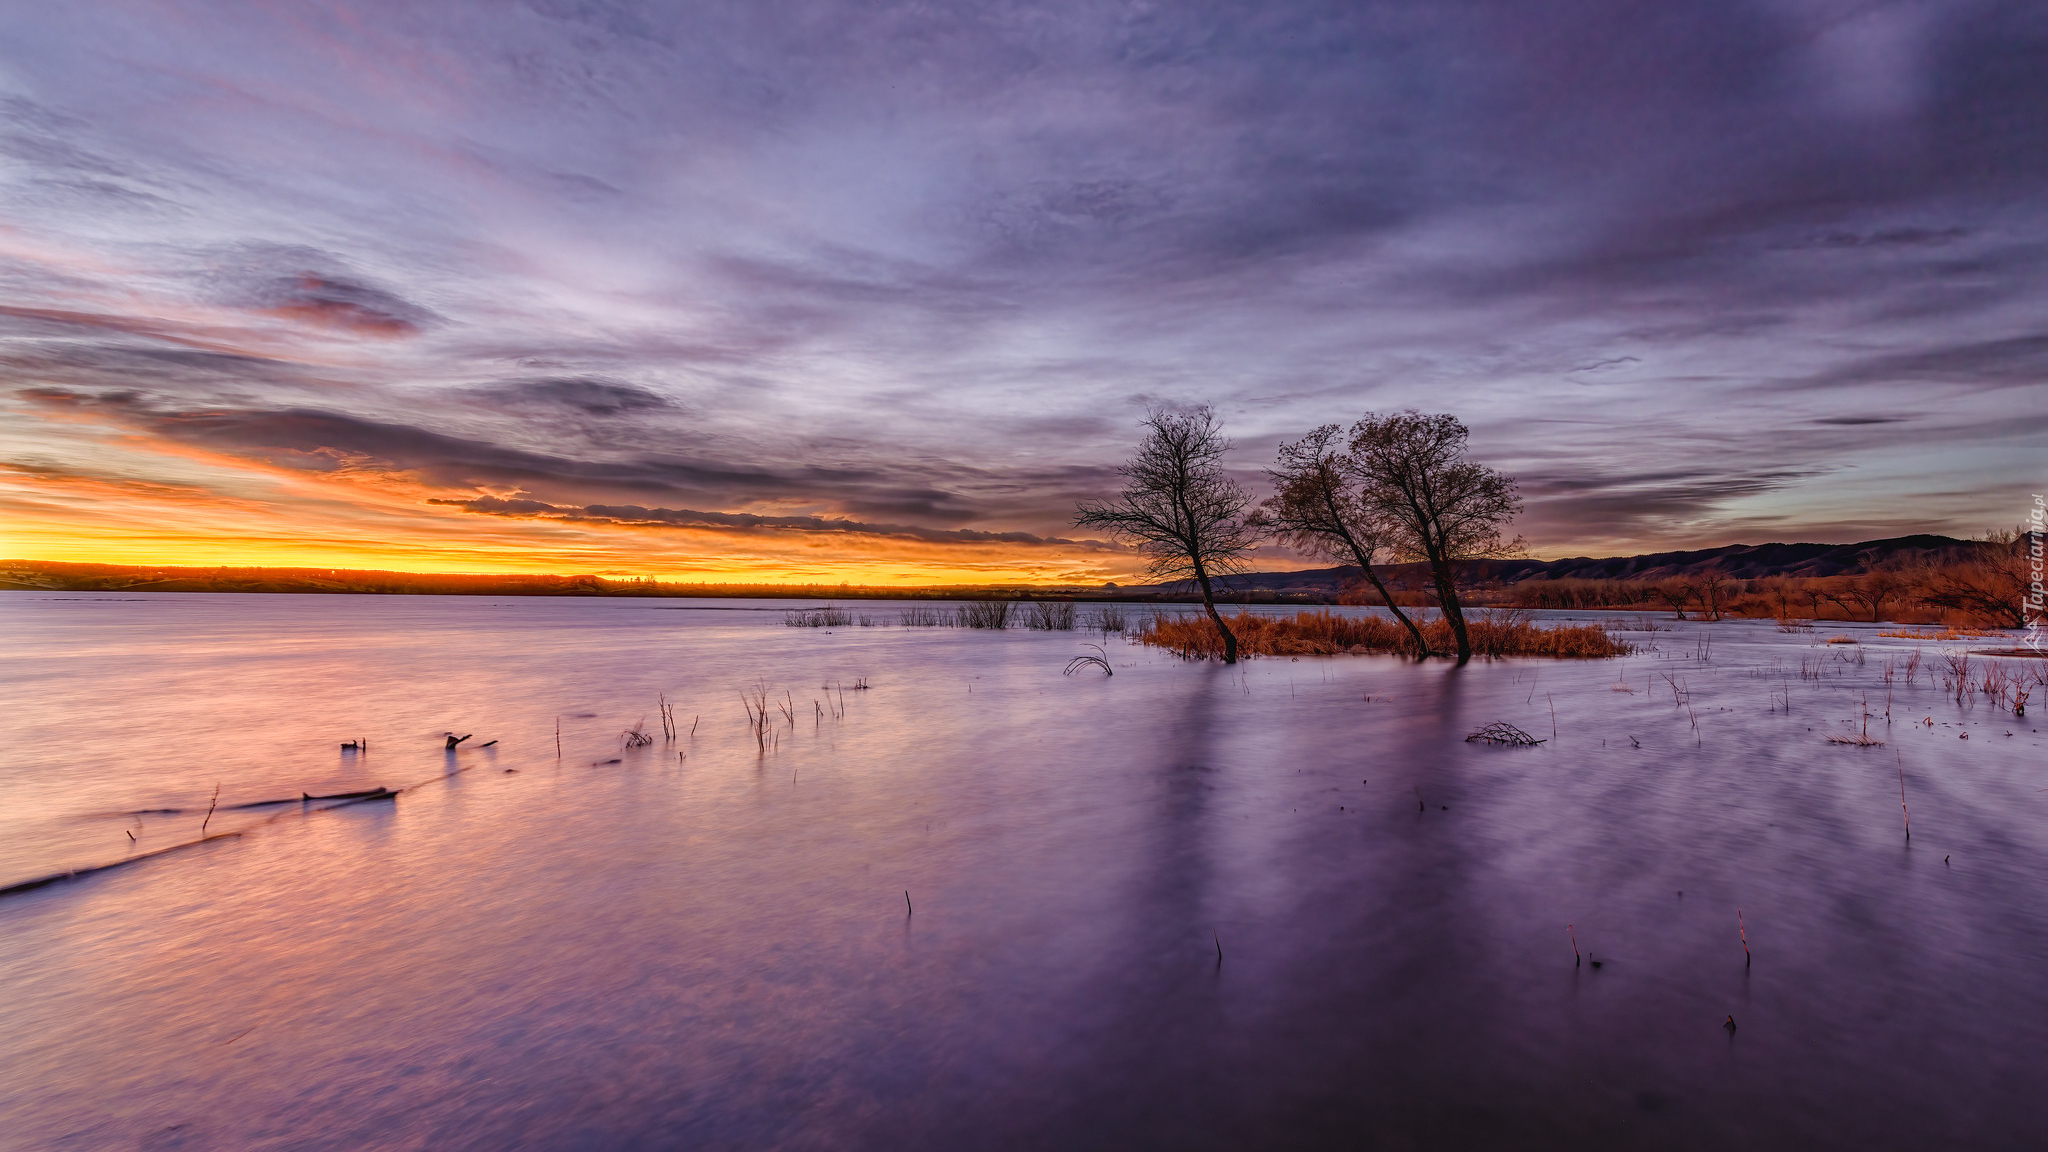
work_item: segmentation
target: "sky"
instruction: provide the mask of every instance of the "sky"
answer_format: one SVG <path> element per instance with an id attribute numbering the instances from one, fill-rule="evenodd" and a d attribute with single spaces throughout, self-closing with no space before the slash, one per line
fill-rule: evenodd
<path id="1" fill-rule="evenodd" d="M 1130 579 L 1135 555 L 1072 527 L 1075 502 L 1112 493 L 1149 407 L 1208 403 L 1236 442 L 1231 467 L 1256 491 L 1277 444 L 1323 424 L 1411 406 L 1466 421 L 1474 456 L 1519 478 L 1529 551 L 1547 557 L 2011 527 L 2048 475 L 2048 4 L 1802 0 L 1335 3 L 652 3 L 581 0 L 225 3 L 8 4 L 0 50 L 0 556 L 51 560 L 605 573 L 706 581 L 1077 582 Z M 1316 563 L 1268 546 L 1258 567 Z"/>

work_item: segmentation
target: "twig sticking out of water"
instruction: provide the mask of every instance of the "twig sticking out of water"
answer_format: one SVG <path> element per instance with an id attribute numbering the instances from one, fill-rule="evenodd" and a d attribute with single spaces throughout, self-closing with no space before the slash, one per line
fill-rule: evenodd
<path id="1" fill-rule="evenodd" d="M 658 694 L 658 706 L 665 740 L 673 741 L 677 735 L 673 706 L 667 703 L 665 699 L 665 694 Z"/>
<path id="2" fill-rule="evenodd" d="M 1910 842 L 1910 814 L 1906 804 L 1906 797 L 1902 761 L 1897 750 L 1895 750 L 1895 759 L 1897 763 L 1901 795 L 1902 816 L 1904 820 L 1905 834 L 1906 840 Z"/>
<path id="3" fill-rule="evenodd" d="M 561 734 L 560 723 L 560 716 L 555 718 L 555 740 L 557 747 L 558 761 L 562 756 Z"/>
<path id="4" fill-rule="evenodd" d="M 765 684 L 758 681 L 755 687 L 741 691 L 743 705 L 746 709 L 750 726 L 757 738 L 757 746 L 765 753 L 766 747 L 770 712 Z"/>
<path id="5" fill-rule="evenodd" d="M 451 750 L 455 749 L 461 743 L 471 738 L 471 734 L 466 734 L 460 737 L 456 737 L 452 732 L 446 735 L 446 749 Z"/>
<path id="6" fill-rule="evenodd" d="M 1220 936 L 1212 926 L 1212 938 L 1215 944 L 1217 956 L 1217 964 L 1220 969 L 1223 962 L 1223 952 L 1220 945 Z"/>
<path id="7" fill-rule="evenodd" d="M 1549 704 L 1550 715 L 1553 721 L 1553 739 L 1557 736 L 1556 720 L 1554 704 L 1554 700 L 1551 694 L 1546 691 L 1546 699 Z"/>
<path id="8" fill-rule="evenodd" d="M 1574 949 L 1575 961 L 1575 968 L 1580 965 L 1582 958 L 1580 951 L 1576 943 L 1574 926 L 1568 923 L 1567 927 L 1570 940 Z"/>
<path id="9" fill-rule="evenodd" d="M 906 916 L 914 915 L 914 911 L 909 894 L 905 889 L 904 894 L 906 902 Z"/>
<path id="10" fill-rule="evenodd" d="M 1748 967 L 1751 961 L 1751 955 L 1746 936 L 1746 926 L 1743 922 L 1741 910 L 1738 908 L 1738 925 L 1745 954 L 1745 967 Z"/>
<path id="11" fill-rule="evenodd" d="M 1521 746 L 1534 746 L 1546 741 L 1535 737 L 1505 722 L 1494 722 L 1475 730 L 1465 738 L 1466 742 L 1479 741 L 1498 744 Z"/>
<path id="12" fill-rule="evenodd" d="M 221 785 L 217 782 L 207 814 L 202 823 L 201 836 L 205 837 L 207 833 L 207 827 L 216 808 Z"/>

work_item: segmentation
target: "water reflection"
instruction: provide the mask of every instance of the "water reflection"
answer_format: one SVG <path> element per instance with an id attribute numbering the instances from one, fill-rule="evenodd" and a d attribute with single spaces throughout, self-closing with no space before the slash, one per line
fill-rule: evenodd
<path id="1" fill-rule="evenodd" d="M 1852 720 L 1889 642 L 1857 629 L 1875 659 L 1792 684 L 1790 715 L 1769 705 L 1811 640 L 1737 622 L 1718 625 L 1710 661 L 1683 635 L 1620 664 L 1411 665 L 1379 657 L 1191 666 L 1111 643 L 1116 677 L 1061 677 L 1076 636 L 913 629 L 783 629 L 778 604 L 753 614 L 600 602 L 203 597 L 96 606 L 0 600 L 25 655 L 3 670 L 9 758 L 0 786 L 0 858 L 11 877 L 122 856 L 127 828 L 155 844 L 191 834 L 216 780 L 225 803 L 416 784 L 392 803 L 219 813 L 248 836 L 0 903 L 0 1130 L 20 1147 L 1251 1147 L 2026 1147 L 2048 1118 L 2033 1082 L 2048 1050 L 2048 1012 L 2035 975 L 2048 947 L 2038 876 L 2048 854 L 2039 733 L 1919 683 L 1895 692 L 1935 726 L 1890 726 L 1885 749 L 1840 749 L 1820 737 Z M 765 754 L 748 733 L 736 693 L 757 680 L 785 693 L 796 719 Z M 698 732 L 641 749 L 620 742 L 661 694 Z M 1534 750 L 1466 744 L 1464 733 L 1499 719 L 1546 737 Z M 841 716 L 823 714 L 824 685 L 856 681 Z M 1916 831 L 1906 847 L 1896 793 L 1904 774 Z M 1601 968 L 1573 965 L 1566 922 Z M 445 750 L 446 730 L 500 743 Z M 1743 966 L 1738 906 L 1757 959 Z M 1686 684 L 1687 711 L 1655 672 Z"/>

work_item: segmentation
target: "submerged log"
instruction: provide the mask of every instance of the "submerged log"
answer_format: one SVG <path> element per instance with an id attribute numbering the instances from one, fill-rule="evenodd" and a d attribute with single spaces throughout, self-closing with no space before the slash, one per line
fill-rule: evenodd
<path id="1" fill-rule="evenodd" d="M 381 786 L 373 789 L 317 796 L 302 793 L 301 802 L 332 800 L 375 800 L 395 797 L 398 792 Z"/>

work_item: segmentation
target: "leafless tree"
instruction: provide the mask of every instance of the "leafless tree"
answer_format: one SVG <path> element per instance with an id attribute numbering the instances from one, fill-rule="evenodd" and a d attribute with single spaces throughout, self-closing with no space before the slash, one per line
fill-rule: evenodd
<path id="1" fill-rule="evenodd" d="M 1456 636 L 1460 665 L 1471 659 L 1471 645 L 1456 587 L 1457 567 L 1462 560 L 1516 554 L 1522 541 L 1503 541 L 1502 531 L 1522 507 L 1513 478 L 1466 458 L 1468 430 L 1455 416 L 1407 411 L 1387 415 L 1369 414 L 1353 426 L 1346 459 L 1364 508 L 1396 529 L 1396 553 L 1429 563 L 1441 611 Z"/>
<path id="2" fill-rule="evenodd" d="M 1677 578 L 1672 578 L 1658 582 L 1655 586 L 1655 593 L 1673 609 L 1676 619 L 1682 620 L 1686 619 L 1685 611 L 1687 604 L 1693 599 L 1694 589 L 1690 582 Z"/>
<path id="3" fill-rule="evenodd" d="M 1779 576 L 1770 576 L 1760 582 L 1761 589 L 1776 606 L 1776 618 L 1782 622 L 1792 620 L 1791 600 L 1796 591 L 1787 577 Z"/>
<path id="4" fill-rule="evenodd" d="M 1117 471 L 1127 481 L 1116 499 L 1080 503 L 1074 523 L 1103 530 L 1113 537 L 1136 545 L 1149 559 L 1148 572 L 1160 579 L 1193 581 L 1199 588 L 1207 614 L 1223 636 L 1226 665 L 1237 661 L 1237 641 L 1214 604 L 1213 579 L 1241 568 L 1258 535 L 1245 519 L 1252 498 L 1223 471 L 1221 460 L 1231 447 L 1212 411 L 1205 406 L 1181 410 L 1153 410 L 1143 423 L 1146 431 L 1135 456 Z"/>
<path id="5" fill-rule="evenodd" d="M 1942 566 L 1919 600 L 1929 606 L 1962 611 L 2009 628 L 2025 628 L 2028 624 L 2031 587 L 2029 556 L 2042 546 L 2041 536 L 2022 529 L 2011 531 L 1993 531 L 1972 542 L 1967 562 Z"/>
<path id="6" fill-rule="evenodd" d="M 1882 617 L 1885 605 L 1899 598 L 1906 590 L 1907 585 L 1897 572 L 1881 568 L 1873 569 L 1846 582 L 1842 588 L 1837 602 L 1844 600 L 1860 605 L 1867 611 L 1872 622 L 1878 622 Z"/>
<path id="7" fill-rule="evenodd" d="M 1728 602 L 1732 597 L 1734 589 L 1732 579 L 1724 572 L 1714 568 L 1708 568 L 1696 574 L 1690 582 L 1693 593 L 1710 621 L 1721 621 Z"/>
<path id="8" fill-rule="evenodd" d="M 1266 472 L 1276 491 L 1253 513 L 1252 525 L 1276 535 L 1281 541 L 1308 554 L 1357 565 L 1395 618 L 1407 629 L 1420 656 L 1430 656 L 1430 646 L 1417 625 L 1401 610 L 1374 566 L 1376 558 L 1396 539 L 1397 527 L 1370 508 L 1353 488 L 1346 459 L 1338 446 L 1341 426 L 1329 423 L 1316 429 L 1299 441 L 1280 445 L 1274 468 Z"/>

